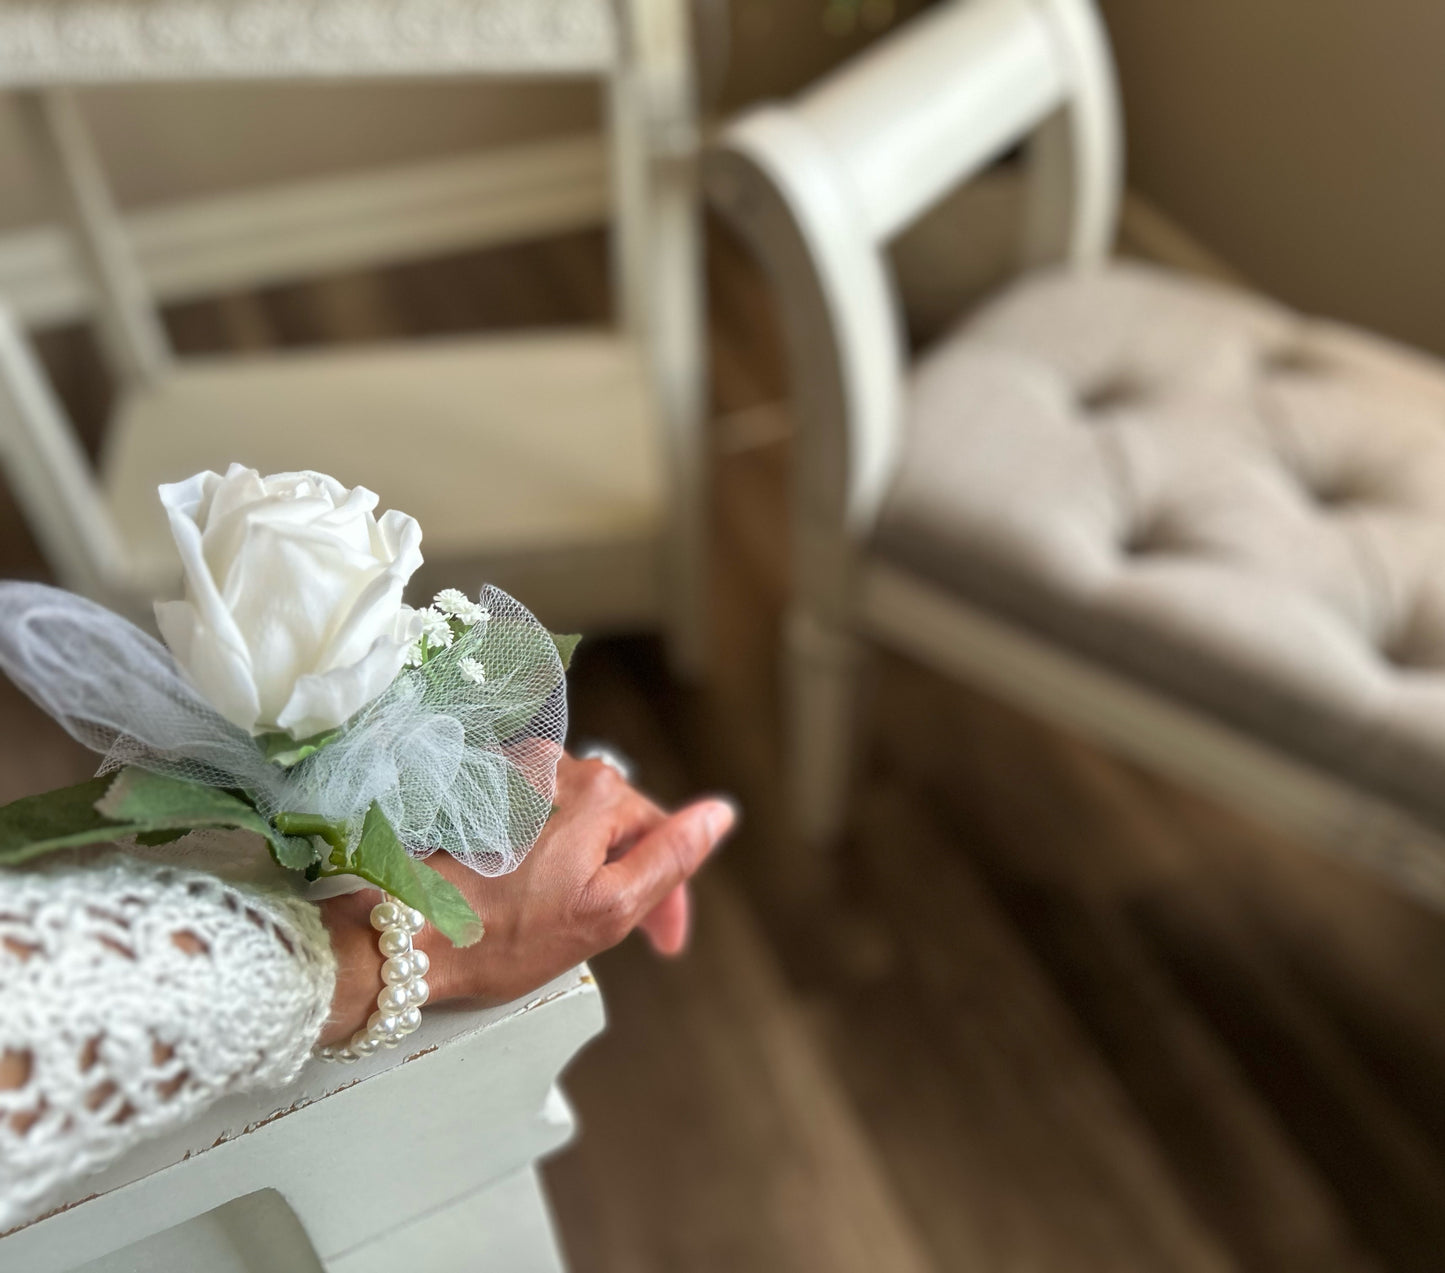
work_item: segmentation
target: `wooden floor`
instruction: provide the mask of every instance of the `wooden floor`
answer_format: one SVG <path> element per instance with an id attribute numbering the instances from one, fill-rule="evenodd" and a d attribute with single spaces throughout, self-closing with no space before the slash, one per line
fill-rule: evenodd
<path id="1" fill-rule="evenodd" d="M 744 829 L 701 882 L 696 940 L 684 960 L 663 965 L 635 940 L 595 961 L 612 1025 L 569 1074 L 583 1136 L 546 1170 L 562 1235 L 575 1273 L 987 1270 L 1442 1270 L 1445 1255 L 1445 922 L 1372 880 L 901 660 L 880 655 L 872 668 L 866 773 L 857 790 L 839 897 L 805 914 L 775 902 L 767 883 L 788 847 L 781 825 L 774 663 L 787 463 L 783 381 L 766 290 L 724 239 L 712 251 L 715 482 L 714 672 L 703 691 L 670 686 L 656 645 L 644 639 L 585 645 L 574 668 L 574 738 L 608 737 L 637 759 L 641 780 L 667 799 L 724 787 L 744 800 Z M 580 235 L 545 247 L 484 254 L 182 307 L 167 317 L 181 350 L 251 347 L 596 316 L 601 310 L 603 252 L 596 236 Z M 86 757 L 7 687 L 0 688 L 0 797 L 9 798 L 86 773 Z M 106 392 L 85 337 L 60 331 L 41 341 L 64 395 L 97 438 Z M 0 506 L 0 570 L 42 573 L 11 504 Z"/>

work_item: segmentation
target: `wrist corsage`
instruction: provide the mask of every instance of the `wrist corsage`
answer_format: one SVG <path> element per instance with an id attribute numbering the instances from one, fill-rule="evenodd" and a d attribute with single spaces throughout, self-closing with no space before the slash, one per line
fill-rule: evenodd
<path id="1" fill-rule="evenodd" d="M 51 851 L 105 841 L 131 842 L 138 851 L 216 829 L 255 833 L 248 843 L 309 880 L 352 875 L 389 895 L 408 929 L 428 920 L 457 946 L 480 939 L 482 925 L 461 892 L 423 860 L 441 849 L 483 875 L 503 874 L 519 864 L 550 814 L 567 716 L 565 669 L 576 639 L 552 637 L 518 601 L 488 586 L 476 598 L 450 588 L 421 610 L 403 603 L 402 590 L 422 562 L 420 526 L 395 509 L 376 517 L 377 495 L 311 471 L 266 477 L 235 464 L 223 477 L 209 471 L 159 490 L 182 561 L 185 597 L 155 606 L 163 644 L 108 609 L 68 592 L 28 582 L 0 583 L 0 669 L 68 731 L 104 757 L 95 779 L 0 807 L 0 866 L 16 865 Z"/>

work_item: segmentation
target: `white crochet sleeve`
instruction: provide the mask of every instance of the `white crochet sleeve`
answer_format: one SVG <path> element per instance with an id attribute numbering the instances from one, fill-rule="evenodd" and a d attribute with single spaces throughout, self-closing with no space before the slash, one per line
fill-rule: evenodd
<path id="1" fill-rule="evenodd" d="M 53 1189 L 111 1162 L 138 1141 L 184 1122 L 224 1093 L 286 1082 L 299 1071 L 327 1018 L 335 986 L 335 960 L 317 908 L 290 893 L 238 886 L 195 872 L 114 855 L 93 865 L 0 872 L 0 1053 L 19 1054 L 23 1079 L 15 1087 L 16 1057 L 10 1057 L 11 1087 L 0 1087 L 0 1231 L 40 1210 Z"/>

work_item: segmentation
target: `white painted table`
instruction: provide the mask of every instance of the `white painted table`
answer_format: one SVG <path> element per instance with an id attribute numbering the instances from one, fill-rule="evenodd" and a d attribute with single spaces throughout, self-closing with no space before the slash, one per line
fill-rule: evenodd
<path id="1" fill-rule="evenodd" d="M 0 1270 L 174 1273 L 369 1273 L 411 1268 L 432 1273 L 538 1273 L 563 1269 L 535 1165 L 571 1137 L 575 1122 L 557 1081 L 564 1066 L 605 1024 L 601 997 L 584 965 L 557 979 L 525 1001 L 486 1010 L 427 1009 L 421 1029 L 402 1047 L 347 1066 L 312 1062 L 289 1088 L 223 1100 L 181 1131 L 139 1146 L 109 1170 L 81 1181 L 61 1206 L 0 1238 Z"/>

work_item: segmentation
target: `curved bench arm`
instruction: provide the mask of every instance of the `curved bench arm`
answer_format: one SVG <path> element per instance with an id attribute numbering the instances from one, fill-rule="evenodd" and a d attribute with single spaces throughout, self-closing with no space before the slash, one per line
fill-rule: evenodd
<path id="1" fill-rule="evenodd" d="M 914 20 L 789 104 L 760 107 L 730 125 L 709 160 L 708 193 L 756 248 L 778 283 L 794 363 L 802 449 L 797 511 L 857 535 L 870 525 L 891 475 L 897 446 L 905 361 L 902 320 L 885 254 L 887 243 L 955 187 L 1014 146 L 1034 137 L 1031 198 L 1023 253 L 1030 262 L 1062 258 L 1086 266 L 1104 258 L 1112 240 L 1119 191 L 1120 147 L 1113 75 L 1106 42 L 1091 0 L 953 0 Z"/>

